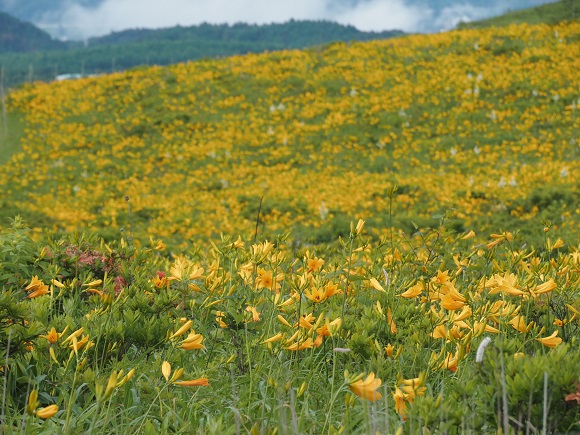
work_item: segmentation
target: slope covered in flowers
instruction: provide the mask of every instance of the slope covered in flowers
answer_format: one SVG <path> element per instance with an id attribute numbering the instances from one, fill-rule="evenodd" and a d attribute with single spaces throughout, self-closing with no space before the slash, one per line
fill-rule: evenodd
<path id="1" fill-rule="evenodd" d="M 412 37 L 367 44 L 333 45 L 321 50 L 264 54 L 141 70 L 89 80 L 28 87 L 10 95 L 11 115 L 24 114 L 27 127 L 21 151 L 0 168 L 3 215 L 22 214 L 35 232 L 31 238 L 20 217 L 0 232 L 0 368 L 4 391 L 0 405 L 0 429 L 33 433 L 295 433 L 567 432 L 580 428 L 580 266 L 578 202 L 579 23 L 550 26 L 523 26 Z"/>
<path id="2" fill-rule="evenodd" d="M 452 209 L 456 231 L 536 228 L 548 220 L 568 234 L 578 236 L 578 159 L 580 48 L 580 23 L 574 22 L 553 27 L 521 25 L 496 29 L 459 31 L 368 43 L 336 44 L 316 50 L 280 52 L 141 69 L 92 79 L 30 86 L 9 95 L 10 110 L 25 112 L 27 128 L 22 151 L 0 168 L 3 216 L 21 215 L 37 230 L 95 230 L 109 239 L 117 238 L 121 227 L 143 241 L 149 234 L 178 242 L 226 233 L 252 235 L 260 206 L 261 234 L 266 236 L 289 230 L 308 241 L 323 242 L 348 233 L 348 221 L 364 217 L 378 235 L 392 225 L 405 230 L 436 225 L 432 217 Z"/>

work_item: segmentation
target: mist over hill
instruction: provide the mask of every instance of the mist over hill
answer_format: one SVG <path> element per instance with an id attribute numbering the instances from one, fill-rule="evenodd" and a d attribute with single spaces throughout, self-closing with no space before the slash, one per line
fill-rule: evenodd
<path id="1" fill-rule="evenodd" d="M 50 50 L 60 48 L 65 48 L 65 44 L 60 41 L 53 39 L 49 34 L 30 23 L 22 21 L 6 13 L 0 12 L 0 53 L 11 52 L 23 52 L 41 50 Z"/>
<path id="2" fill-rule="evenodd" d="M 298 0 L 291 2 L 280 0 L 201 0 L 194 2 L 186 0 L 166 0 L 161 10 L 156 0 L 29 0 L 25 2 L 14 0 L 0 0 L 0 9 L 26 21 L 30 21 L 61 39 L 86 39 L 132 28 L 150 28 L 171 27 L 177 24 L 187 26 L 204 23 L 231 24 L 242 22 L 257 24 L 282 23 L 292 18 L 298 20 L 328 20 L 352 25 L 363 31 L 379 31 L 397 29 L 409 32 L 434 32 L 451 29 L 461 21 L 471 21 L 502 14 L 510 10 L 526 8 L 552 2 L 553 0 L 444 0 L 438 1 L 416 0 Z"/>

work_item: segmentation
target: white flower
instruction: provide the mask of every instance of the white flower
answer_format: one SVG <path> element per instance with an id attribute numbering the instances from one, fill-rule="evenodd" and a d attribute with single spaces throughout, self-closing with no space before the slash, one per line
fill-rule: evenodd
<path id="1" fill-rule="evenodd" d="M 450 153 L 452 156 L 456 156 L 458 151 L 457 150 L 455 147 L 453 147 L 450 149 Z"/>
<path id="2" fill-rule="evenodd" d="M 491 342 L 493 340 L 489 337 L 485 337 L 480 344 L 477 349 L 476 356 L 476 362 L 479 363 L 483 362 L 483 359 L 486 348 Z"/>
<path id="3" fill-rule="evenodd" d="M 567 177 L 569 173 L 567 169 L 568 168 L 564 166 L 560 171 L 560 176 L 563 178 Z"/>
<path id="4" fill-rule="evenodd" d="M 502 187 L 501 188 L 505 187 L 507 183 L 506 182 L 504 178 L 505 177 L 501 177 L 501 178 L 498 184 L 498 187 Z"/>
<path id="5" fill-rule="evenodd" d="M 390 278 L 386 270 L 384 269 L 382 269 L 384 277 L 385 277 L 385 282 L 386 286 L 390 286 L 391 282 Z"/>
<path id="6" fill-rule="evenodd" d="M 327 207 L 326 206 L 324 201 L 322 201 L 320 206 L 319 209 L 319 213 L 321 220 L 325 220 L 328 215 L 329 211 Z"/>
<path id="7" fill-rule="evenodd" d="M 476 145 L 477 146 L 474 146 L 473 150 L 476 155 L 479 155 L 481 152 L 480 148 Z"/>
<path id="8" fill-rule="evenodd" d="M 351 88 L 350 92 L 350 96 L 353 97 L 355 97 L 357 94 L 357 92 L 355 88 Z"/>
<path id="9" fill-rule="evenodd" d="M 517 185 L 517 181 L 516 183 L 515 177 L 512 177 L 509 182 L 509 185 L 512 187 L 516 187 Z"/>

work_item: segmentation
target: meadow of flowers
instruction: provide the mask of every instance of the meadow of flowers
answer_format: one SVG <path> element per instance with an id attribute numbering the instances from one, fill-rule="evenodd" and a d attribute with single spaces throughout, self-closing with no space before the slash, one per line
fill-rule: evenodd
<path id="1" fill-rule="evenodd" d="M 580 430 L 580 279 L 578 163 L 580 22 L 551 26 L 511 26 L 499 29 L 459 31 L 361 44 L 336 44 L 314 50 L 270 53 L 143 69 L 87 80 L 29 86 L 9 94 L 10 110 L 25 119 L 22 149 L 0 168 L 3 215 L 16 217 L 0 231 L 0 371 L 2 382 L 0 425 L 5 433 L 314 433 L 544 433 Z"/>
<path id="2" fill-rule="evenodd" d="M 263 197 L 260 232 L 268 238 L 287 228 L 303 241 L 319 243 L 347 234 L 350 219 L 366 218 L 377 236 L 384 235 L 392 225 L 412 232 L 414 223 L 421 227 L 436 225 L 432 217 L 453 208 L 456 231 L 526 228 L 548 220 L 575 237 L 578 233 L 578 159 L 580 46 L 578 38 L 580 24 L 575 22 L 558 26 L 512 26 L 500 29 L 464 31 L 409 37 L 372 43 L 336 44 L 318 50 L 278 52 L 144 69 L 97 78 L 63 83 L 39 84 L 10 94 L 10 109 L 24 112 L 27 126 L 21 153 L 16 153 L 0 173 L 3 216 L 23 215 L 34 230 L 55 231 L 93 230 L 112 241 L 131 225 L 140 242 L 152 235 L 184 249 L 192 239 L 218 237 L 219 233 L 253 235 L 260 202 Z M 397 184 L 395 222 L 389 221 L 388 191 Z M 126 196 L 130 198 L 131 215 L 127 211 Z"/>

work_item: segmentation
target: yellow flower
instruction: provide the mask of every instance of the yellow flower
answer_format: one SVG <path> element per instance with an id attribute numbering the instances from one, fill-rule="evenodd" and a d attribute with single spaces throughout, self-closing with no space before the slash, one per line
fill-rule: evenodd
<path id="1" fill-rule="evenodd" d="M 382 382 L 380 378 L 375 378 L 374 372 L 371 372 L 364 381 L 360 379 L 350 384 L 349 387 L 350 390 L 357 395 L 362 398 L 371 401 L 375 401 L 381 398 L 383 396 L 378 392 L 376 391 L 380 386 Z"/>
<path id="2" fill-rule="evenodd" d="M 242 237 L 238 235 L 237 241 L 233 242 L 232 246 L 237 249 L 244 249 L 244 243 L 241 238 Z"/>
<path id="3" fill-rule="evenodd" d="M 246 309 L 247 312 L 251 312 L 253 321 L 256 322 L 260 321 L 260 314 L 255 307 L 249 306 L 247 306 Z"/>
<path id="4" fill-rule="evenodd" d="M 317 257 L 313 257 L 315 258 L 311 258 L 307 259 L 307 267 L 309 272 L 312 272 L 317 271 L 321 269 L 325 262 L 324 260 Z"/>
<path id="5" fill-rule="evenodd" d="M 394 351 L 394 346 L 389 343 L 384 349 L 388 357 L 392 358 Z"/>
<path id="6" fill-rule="evenodd" d="M 325 290 L 319 287 L 315 287 L 311 289 L 304 292 L 304 296 L 309 299 L 316 303 L 324 302 L 322 301 L 326 300 L 326 294 Z"/>
<path id="7" fill-rule="evenodd" d="M 41 335 L 38 337 L 44 338 L 50 342 L 52 344 L 53 344 L 59 340 L 62 336 L 68 329 L 68 325 L 61 333 L 57 333 L 57 332 L 54 326 L 50 331 L 48 331 L 46 335 Z"/>
<path id="8" fill-rule="evenodd" d="M 342 322 L 341 318 L 338 318 L 334 320 L 330 322 L 328 322 L 327 318 L 325 321 L 325 325 L 324 325 L 316 330 L 317 333 L 321 336 L 331 336 L 339 329 L 342 324 Z"/>
<path id="9" fill-rule="evenodd" d="M 169 337 L 170 340 L 174 338 L 178 337 L 182 335 L 190 329 L 193 323 L 192 320 L 189 320 L 183 325 L 173 334 Z"/>
<path id="10" fill-rule="evenodd" d="M 196 334 L 193 330 L 182 342 L 178 347 L 186 350 L 205 349 L 205 347 L 202 343 L 204 337 L 200 334 Z"/>
<path id="11" fill-rule="evenodd" d="M 284 348 L 284 349 L 294 351 L 296 351 L 314 347 L 314 342 L 311 337 L 309 337 L 304 341 L 302 342 L 298 341 Z"/>
<path id="12" fill-rule="evenodd" d="M 548 238 L 547 246 L 548 244 L 548 250 L 554 250 L 564 246 L 564 243 L 562 239 L 558 237 L 557 241 L 552 244 Z"/>
<path id="13" fill-rule="evenodd" d="M 517 277 L 512 273 L 507 272 L 503 275 L 495 274 L 491 279 L 486 282 L 485 286 L 491 288 L 488 294 L 494 294 L 500 292 L 500 291 L 510 295 L 519 296 L 523 295 L 525 293 L 516 287 Z"/>
<path id="14" fill-rule="evenodd" d="M 158 271 L 154 278 L 152 280 L 155 287 L 159 289 L 165 287 L 169 282 L 163 272 Z"/>
<path id="15" fill-rule="evenodd" d="M 442 307 L 448 310 L 452 311 L 460 309 L 464 307 L 464 302 L 455 300 L 451 295 L 447 294 L 441 296 L 441 307 Z"/>
<path id="16" fill-rule="evenodd" d="M 405 400 L 405 396 L 401 389 L 400 390 L 397 386 L 394 393 L 393 392 L 393 397 L 395 401 L 395 411 L 404 418 L 406 414 L 407 410 L 407 404 Z"/>
<path id="17" fill-rule="evenodd" d="M 462 240 L 466 240 L 471 238 L 475 236 L 477 234 L 472 230 L 471 229 L 468 233 L 461 237 Z"/>
<path id="18" fill-rule="evenodd" d="M 456 372 L 458 368 L 458 362 L 457 352 L 456 354 L 452 354 L 448 352 L 444 360 L 440 365 L 441 370 L 442 369 L 446 369 L 445 368 L 453 372 Z"/>
<path id="19" fill-rule="evenodd" d="M 277 318 L 279 322 L 288 327 L 291 327 L 290 323 L 281 315 L 277 315 Z"/>
<path id="20" fill-rule="evenodd" d="M 536 340 L 545 346 L 552 348 L 556 347 L 562 342 L 561 338 L 557 337 L 558 333 L 557 329 L 554 333 L 547 337 L 541 338 L 536 338 Z"/>
<path id="21" fill-rule="evenodd" d="M 174 382 L 174 385 L 190 387 L 193 386 L 209 386 L 209 382 L 207 378 L 199 378 L 197 379 L 185 381 L 178 381 Z"/>
<path id="22" fill-rule="evenodd" d="M 75 350 L 75 353 L 76 352 L 86 346 L 88 350 L 88 348 L 92 347 L 94 343 L 91 341 L 89 341 L 89 335 L 85 334 L 81 339 L 80 342 L 75 335 L 72 338 L 72 344 L 68 346 L 70 347 L 68 348 Z"/>
<path id="23" fill-rule="evenodd" d="M 439 324 L 441 325 L 436 326 L 432 333 L 431 334 L 432 337 L 437 339 L 438 338 L 447 339 L 448 333 L 446 326 L 443 324 Z"/>
<path id="24" fill-rule="evenodd" d="M 256 289 L 264 288 L 278 292 L 280 287 L 279 281 L 283 280 L 283 276 L 281 273 L 274 278 L 272 271 L 267 271 L 263 269 L 258 269 L 258 276 L 256 279 Z"/>
<path id="25" fill-rule="evenodd" d="M 27 287 L 26 286 L 25 290 L 33 290 L 45 284 L 43 283 L 36 275 L 32 277 L 31 281 Z"/>
<path id="26" fill-rule="evenodd" d="M 526 326 L 525 319 L 522 315 L 518 315 L 514 317 L 508 322 L 510 323 L 514 329 L 515 329 L 522 333 L 526 332 Z"/>
<path id="27" fill-rule="evenodd" d="M 58 406 L 53 404 L 43 408 L 38 409 L 36 412 L 36 416 L 43 419 L 47 419 L 52 417 L 53 416 L 58 412 L 59 408 Z"/>
<path id="28" fill-rule="evenodd" d="M 325 288 L 325 297 L 326 299 L 336 294 L 342 293 L 341 292 L 341 290 L 339 290 L 338 285 L 328 282 L 328 283 Z"/>
<path id="29" fill-rule="evenodd" d="M 313 323 L 316 319 L 312 314 L 313 313 L 309 313 L 309 314 L 301 316 L 298 322 L 295 326 L 300 326 L 304 328 L 309 330 L 314 326 Z"/>
<path id="30" fill-rule="evenodd" d="M 364 220 L 360 219 L 359 220 L 357 223 L 355 230 L 355 235 L 357 235 L 358 236 L 361 232 L 364 226 L 365 222 Z"/>
<path id="31" fill-rule="evenodd" d="M 551 279 L 539 285 L 533 290 L 536 295 L 541 294 L 548 293 L 554 290 L 557 286 L 553 279 Z"/>
<path id="32" fill-rule="evenodd" d="M 48 293 L 50 288 L 40 280 L 37 276 L 33 276 L 29 285 L 24 289 L 31 292 L 26 297 L 31 299 L 38 297 Z"/>
<path id="33" fill-rule="evenodd" d="M 38 400 L 38 394 L 37 390 L 32 390 L 30 394 L 27 402 L 26 411 L 29 415 L 33 415 L 36 410 L 40 404 Z"/>
<path id="34" fill-rule="evenodd" d="M 418 283 L 411 287 L 403 293 L 398 296 L 400 296 L 406 298 L 414 298 L 420 295 L 424 290 L 424 285 L 422 282 L 418 282 Z"/>
<path id="35" fill-rule="evenodd" d="M 371 278 L 370 281 L 370 285 L 374 288 L 379 291 L 385 292 L 385 290 L 376 278 Z"/>
<path id="36" fill-rule="evenodd" d="M 171 366 L 169 362 L 165 361 L 162 364 L 162 368 L 161 368 L 163 376 L 164 376 L 167 381 L 169 381 L 169 377 L 171 372 Z"/>
<path id="37" fill-rule="evenodd" d="M 277 333 L 277 334 L 261 342 L 262 344 L 275 342 L 280 340 L 284 337 L 282 333 Z"/>
<path id="38" fill-rule="evenodd" d="M 472 308 L 467 305 L 466 305 L 461 312 L 454 317 L 453 318 L 453 322 L 455 323 L 460 322 L 472 316 Z"/>
<path id="39" fill-rule="evenodd" d="M 396 334 L 397 330 L 395 322 L 394 322 L 390 308 L 389 306 L 387 309 L 387 318 L 390 328 L 390 330 L 392 334 Z"/>
<path id="40" fill-rule="evenodd" d="M 52 278 L 51 283 L 54 285 L 59 288 L 64 288 L 65 286 L 64 284 L 59 281 L 55 279 L 53 279 Z"/>

